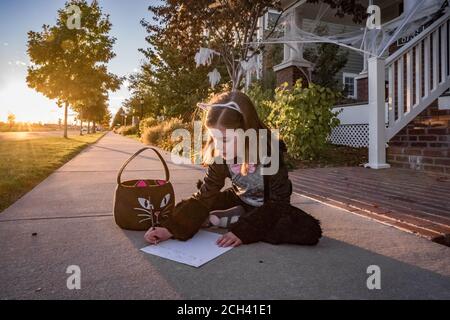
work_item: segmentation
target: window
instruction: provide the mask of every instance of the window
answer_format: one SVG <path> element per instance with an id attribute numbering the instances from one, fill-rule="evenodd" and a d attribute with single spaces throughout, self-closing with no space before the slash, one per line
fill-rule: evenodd
<path id="1" fill-rule="evenodd" d="M 278 24 L 275 31 L 280 32 L 283 27 L 278 18 L 280 16 L 280 12 L 276 11 L 272 9 L 269 9 L 265 16 L 264 23 L 264 29 L 267 31 L 271 31 L 274 27 L 276 22 L 277 23 L 278 21 Z"/>
<path id="2" fill-rule="evenodd" d="M 346 93 L 348 98 L 351 98 L 356 99 L 357 95 L 357 89 L 356 74 L 347 73 L 343 73 L 343 82 L 344 90 Z"/>

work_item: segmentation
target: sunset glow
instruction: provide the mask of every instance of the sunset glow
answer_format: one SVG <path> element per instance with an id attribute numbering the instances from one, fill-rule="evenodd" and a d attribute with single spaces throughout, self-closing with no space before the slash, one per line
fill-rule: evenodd
<path id="1" fill-rule="evenodd" d="M 1 0 L 0 5 L 0 30 L 10 30 L 0 35 L 0 122 L 6 122 L 8 114 L 14 114 L 17 122 L 48 123 L 56 123 L 63 118 L 64 111 L 56 105 L 56 101 L 51 101 L 41 94 L 28 87 L 26 83 L 27 68 L 30 63 L 27 53 L 27 31 L 40 31 L 43 24 L 54 24 L 56 20 L 56 11 L 64 5 L 65 1 L 61 0 L 48 1 L 44 0 L 30 1 L 23 1 Z M 139 61 L 143 58 L 137 49 L 146 47 L 145 39 L 145 31 L 139 22 L 142 18 L 150 19 L 146 9 L 150 1 L 142 0 L 135 0 L 132 7 L 128 6 L 125 1 L 117 0 L 98 1 L 101 5 L 111 16 L 111 20 L 113 24 L 112 33 L 117 39 L 114 49 L 117 55 L 110 63 L 109 67 L 112 72 L 121 76 L 127 76 L 139 69 Z M 118 92 L 110 93 L 109 100 L 109 108 L 112 113 L 116 112 L 124 100 L 131 96 L 125 83 Z M 75 113 L 69 110 L 69 123 L 73 122 Z"/>

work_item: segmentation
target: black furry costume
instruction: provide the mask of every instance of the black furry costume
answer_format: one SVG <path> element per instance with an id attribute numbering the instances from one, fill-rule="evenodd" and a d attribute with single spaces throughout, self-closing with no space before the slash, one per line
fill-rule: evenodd
<path id="1" fill-rule="evenodd" d="M 188 200 L 184 200 L 177 204 L 172 214 L 161 225 L 167 228 L 178 240 L 187 240 L 196 234 L 209 215 L 211 211 L 228 209 L 240 205 L 245 209 L 246 213 L 240 217 L 238 221 L 232 224 L 229 229 L 245 244 L 262 241 L 274 244 L 287 243 L 305 245 L 316 245 L 323 234 L 318 220 L 296 207 L 290 205 L 290 197 L 292 193 L 292 184 L 288 177 L 288 172 L 283 160 L 283 152 L 280 152 L 280 167 L 276 175 L 270 176 L 264 176 L 264 204 L 260 207 L 253 207 L 243 202 L 236 194 L 233 188 L 221 191 L 225 183 L 225 179 L 230 176 L 227 164 L 213 164 L 209 166 L 203 182 L 198 184 L 199 191 Z M 287 150 L 280 140 L 281 151 Z"/>

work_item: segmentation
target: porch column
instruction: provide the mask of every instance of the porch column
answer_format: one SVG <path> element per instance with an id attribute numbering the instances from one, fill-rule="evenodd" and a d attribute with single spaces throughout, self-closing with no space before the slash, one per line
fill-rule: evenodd
<path id="1" fill-rule="evenodd" d="M 368 60 L 369 108 L 369 163 L 365 166 L 374 169 L 390 168 L 390 165 L 386 163 L 386 146 L 385 99 L 385 60 L 377 57 L 373 57 Z"/>
<path id="2" fill-rule="evenodd" d="M 288 88 L 291 88 L 299 78 L 303 79 L 303 85 L 307 85 L 311 78 L 311 72 L 314 66 L 312 63 L 303 58 L 303 44 L 299 43 L 284 43 L 284 56 L 283 61 L 281 64 L 274 66 L 274 70 L 277 76 L 277 86 L 279 86 L 283 83 L 288 82 Z M 297 6 L 296 8 L 290 9 L 287 22 L 285 29 L 286 34 L 291 36 L 295 35 L 295 26 L 302 27 L 302 13 Z"/>

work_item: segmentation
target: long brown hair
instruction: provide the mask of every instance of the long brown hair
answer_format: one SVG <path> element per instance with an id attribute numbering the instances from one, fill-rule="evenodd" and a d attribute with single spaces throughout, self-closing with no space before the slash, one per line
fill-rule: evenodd
<path id="1" fill-rule="evenodd" d="M 214 96 L 207 104 L 226 104 L 232 102 L 236 103 L 239 107 L 241 112 L 225 107 L 214 107 L 209 109 L 205 118 L 204 124 L 206 128 L 217 128 L 219 127 L 227 129 L 241 129 L 245 131 L 252 129 L 256 130 L 257 136 L 259 139 L 259 129 L 266 129 L 269 136 L 270 135 L 270 131 L 266 125 L 260 120 L 254 105 L 249 97 L 244 93 L 237 91 L 228 91 Z M 206 165 L 211 164 L 214 157 L 214 142 L 212 136 L 209 135 L 205 146 L 203 150 L 203 164 Z M 248 175 L 249 145 L 247 141 L 245 141 L 245 156 L 244 163 L 241 164 L 241 175 Z M 258 163 L 260 163 L 260 159 L 258 159 Z"/>

